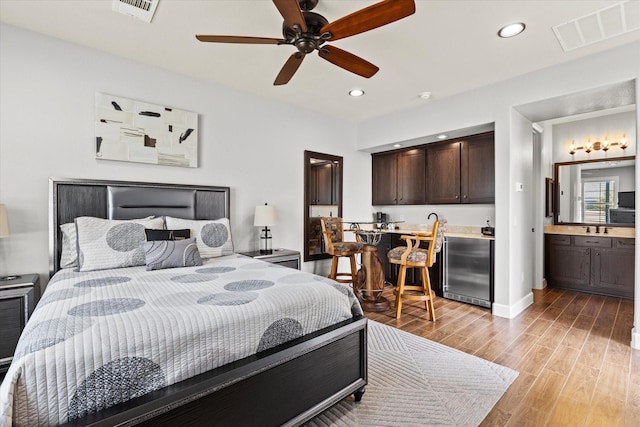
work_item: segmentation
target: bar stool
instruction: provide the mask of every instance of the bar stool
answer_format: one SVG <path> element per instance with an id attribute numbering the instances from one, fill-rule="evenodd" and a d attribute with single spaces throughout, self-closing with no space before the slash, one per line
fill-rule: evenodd
<path id="1" fill-rule="evenodd" d="M 428 270 L 435 262 L 435 254 L 440 251 L 444 237 L 445 221 L 434 221 L 431 234 L 427 235 L 414 234 L 400 236 L 407 242 L 407 246 L 402 246 L 394 248 L 388 252 L 389 261 L 400 266 L 397 286 L 393 293 L 396 295 L 396 319 L 400 318 L 403 299 L 425 301 L 425 306 L 431 320 L 436 321 L 434 304 L 435 294 L 432 290 Z M 407 268 L 417 268 L 421 270 L 422 285 L 405 285 L 406 274 Z M 419 248 L 422 241 L 430 241 L 428 249 Z"/>
<path id="2" fill-rule="evenodd" d="M 357 268 L 355 255 L 363 253 L 363 245 L 359 240 L 359 238 L 356 234 L 356 241 L 348 242 L 344 242 L 343 219 L 338 217 L 321 217 L 321 223 L 325 246 L 325 252 L 332 255 L 332 261 L 331 272 L 328 277 L 342 283 L 356 283 Z M 338 261 L 340 257 L 345 257 L 350 259 L 350 273 L 337 271 L 338 265 Z"/>

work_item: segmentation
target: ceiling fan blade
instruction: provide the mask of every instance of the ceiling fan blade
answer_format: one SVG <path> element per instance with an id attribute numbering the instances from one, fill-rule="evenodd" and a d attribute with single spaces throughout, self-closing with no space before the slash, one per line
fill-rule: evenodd
<path id="1" fill-rule="evenodd" d="M 413 0 L 384 0 L 382 1 L 357 11 L 328 24 L 321 28 L 320 33 L 328 32 L 333 35 L 328 40 L 335 40 L 347 37 L 377 28 L 406 17 L 415 12 L 415 4 Z"/>
<path id="2" fill-rule="evenodd" d="M 305 55 L 300 52 L 296 52 L 290 56 L 279 73 L 274 82 L 274 85 L 283 85 L 288 83 L 300 66 L 303 60 L 306 55 Z"/>
<path id="3" fill-rule="evenodd" d="M 251 44 L 281 44 L 287 41 L 283 39 L 272 38 L 256 37 L 238 36 L 216 35 L 196 35 L 197 39 L 202 42 L 230 43 Z"/>
<path id="4" fill-rule="evenodd" d="M 346 70 L 366 78 L 369 78 L 376 74 L 379 68 L 373 64 L 355 55 L 334 46 L 324 45 L 319 51 L 319 56 L 328 61 Z"/>
<path id="5" fill-rule="evenodd" d="M 287 26 L 293 28 L 294 25 L 298 25 L 302 32 L 307 32 L 306 22 L 303 16 L 298 0 L 273 0 L 273 1 L 279 12 L 282 16 Z"/>

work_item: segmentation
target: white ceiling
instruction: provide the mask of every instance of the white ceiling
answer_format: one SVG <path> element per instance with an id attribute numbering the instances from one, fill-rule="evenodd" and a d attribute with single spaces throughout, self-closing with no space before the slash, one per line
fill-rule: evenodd
<path id="1" fill-rule="evenodd" d="M 380 71 L 370 80 L 354 75 L 319 58 L 315 52 L 307 56 L 297 73 L 287 85 L 274 87 L 273 82 L 283 64 L 295 50 L 292 46 L 198 43 L 194 34 L 214 34 L 271 37 L 281 38 L 282 19 L 272 2 L 267 0 L 199 0 L 160 0 L 151 24 L 113 12 L 111 0 L 47 0 L 0 0 L 0 21 L 156 66 L 355 122 L 430 102 L 418 98 L 418 92 L 429 91 L 435 100 L 639 40 L 640 31 L 635 31 L 567 52 L 563 51 L 551 27 L 620 2 L 616 1 L 539 0 L 533 1 L 452 1 L 416 0 L 416 14 L 383 27 L 330 43 L 380 66 Z M 372 4 L 377 1 L 321 0 L 314 11 L 331 21 Z M 526 23 L 526 31 L 517 38 L 499 39 L 495 33 L 503 25 L 518 21 Z M 367 94 L 360 98 L 349 98 L 346 92 L 355 87 L 363 88 Z"/>

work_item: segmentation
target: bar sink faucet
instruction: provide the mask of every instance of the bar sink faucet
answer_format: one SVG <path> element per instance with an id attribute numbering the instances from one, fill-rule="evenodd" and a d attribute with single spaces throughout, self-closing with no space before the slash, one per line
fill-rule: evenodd
<path id="1" fill-rule="evenodd" d="M 434 215 L 436 219 L 437 222 L 438 220 L 438 216 L 435 212 L 431 212 L 431 214 L 430 212 L 427 219 L 430 220 L 431 216 Z"/>

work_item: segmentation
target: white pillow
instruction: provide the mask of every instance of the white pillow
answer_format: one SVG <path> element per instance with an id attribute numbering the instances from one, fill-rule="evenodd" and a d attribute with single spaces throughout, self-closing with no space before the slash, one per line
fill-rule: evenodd
<path id="1" fill-rule="evenodd" d="M 162 218 L 126 220 L 111 220 L 92 217 L 77 217 L 75 221 L 77 237 L 78 271 L 88 271 L 111 268 L 117 268 L 141 265 L 145 265 L 145 254 L 141 246 L 145 239 L 144 228 L 162 228 L 164 223 Z"/>
<path id="2" fill-rule="evenodd" d="M 60 226 L 62 234 L 62 244 L 60 262 L 60 269 L 77 267 L 77 242 L 76 227 L 74 223 L 65 223 Z"/>
<path id="3" fill-rule="evenodd" d="M 187 228 L 191 230 L 191 237 L 195 237 L 197 246 L 202 259 L 224 256 L 233 254 L 234 252 L 229 220 L 228 218 L 223 218 L 216 220 L 192 220 L 176 218 L 167 216 L 165 219 L 166 229 L 183 229 Z"/>

